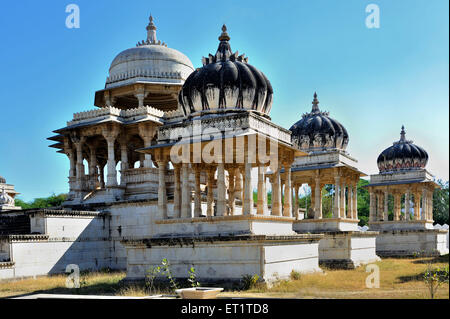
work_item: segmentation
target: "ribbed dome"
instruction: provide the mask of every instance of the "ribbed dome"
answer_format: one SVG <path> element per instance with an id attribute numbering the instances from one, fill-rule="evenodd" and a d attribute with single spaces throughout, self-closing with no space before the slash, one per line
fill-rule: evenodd
<path id="1" fill-rule="evenodd" d="M 400 141 L 394 142 L 392 146 L 386 149 L 378 156 L 377 163 L 380 173 L 404 170 L 424 169 L 428 160 L 428 154 L 424 149 L 416 145 L 411 141 L 406 140 L 404 126 L 402 126 Z"/>
<path id="2" fill-rule="evenodd" d="M 147 40 L 138 43 L 136 47 L 125 50 L 117 55 L 111 64 L 109 71 L 109 75 L 106 82 L 105 88 L 109 88 L 126 84 L 137 82 L 183 83 L 194 69 L 190 60 L 182 53 L 174 49 L 168 48 L 166 44 L 156 39 L 156 26 L 154 25 L 152 16 L 150 16 L 150 22 L 147 28 Z"/>
<path id="3" fill-rule="evenodd" d="M 187 115 L 197 112 L 215 112 L 223 110 L 245 110 L 258 112 L 264 114 L 269 114 L 272 104 L 273 89 L 269 81 L 264 74 L 253 66 L 247 63 L 248 59 L 242 55 L 238 55 L 237 51 L 233 53 L 229 43 L 230 38 L 226 31 L 225 24 L 222 28 L 222 33 L 219 38 L 220 43 L 216 53 L 214 56 L 210 54 L 202 59 L 203 66 L 192 73 L 185 82 L 182 89 L 179 94 L 179 102 L 185 115 Z"/>
<path id="4" fill-rule="evenodd" d="M 0 183 L 2 184 L 6 184 L 6 179 L 4 177 L 0 176 Z"/>
<path id="5" fill-rule="evenodd" d="M 316 92 L 314 96 L 312 111 L 302 115 L 302 119 L 295 123 L 290 129 L 292 133 L 292 141 L 299 149 L 309 152 L 322 151 L 336 149 L 341 150 L 345 150 L 348 144 L 349 138 L 348 134 L 344 126 L 334 119 L 328 117 L 329 113 L 320 111 L 318 105 L 319 103 Z"/>

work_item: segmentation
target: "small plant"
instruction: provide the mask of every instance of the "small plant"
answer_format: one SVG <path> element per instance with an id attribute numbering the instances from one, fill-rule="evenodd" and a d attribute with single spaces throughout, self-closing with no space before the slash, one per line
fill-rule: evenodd
<path id="1" fill-rule="evenodd" d="M 170 270 L 170 264 L 169 262 L 165 257 L 162 261 L 162 268 L 168 279 L 172 289 L 174 290 L 178 288 L 178 286 Z"/>
<path id="2" fill-rule="evenodd" d="M 249 274 L 245 275 L 244 275 L 242 279 L 243 288 L 244 290 L 248 290 L 256 287 L 257 284 L 259 280 L 259 276 L 257 274 L 251 275 L 247 275 Z"/>
<path id="3" fill-rule="evenodd" d="M 428 287 L 430 294 L 431 299 L 434 299 L 436 293 L 439 287 L 444 283 L 449 283 L 449 267 L 447 266 L 443 268 L 430 269 L 432 268 L 428 264 L 428 268 L 424 275 L 424 281 Z"/>
<path id="4" fill-rule="evenodd" d="M 195 269 L 192 265 L 188 271 L 189 277 L 188 276 L 188 281 L 191 285 L 191 287 L 195 288 L 200 286 L 200 283 L 197 281 L 196 276 Z"/>
<path id="5" fill-rule="evenodd" d="M 293 280 L 299 280 L 301 276 L 300 272 L 293 270 L 292 270 L 290 274 L 290 279 Z"/>
<path id="6" fill-rule="evenodd" d="M 145 284 L 146 289 L 148 290 L 150 294 L 151 294 L 154 287 L 154 281 L 157 275 L 161 273 L 161 266 L 157 266 L 155 267 L 151 267 L 146 271 Z"/>

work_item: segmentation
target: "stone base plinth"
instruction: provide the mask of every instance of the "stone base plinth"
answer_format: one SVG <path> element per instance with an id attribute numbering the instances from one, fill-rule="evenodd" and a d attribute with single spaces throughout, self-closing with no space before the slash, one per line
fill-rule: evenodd
<path id="1" fill-rule="evenodd" d="M 434 229 L 432 220 L 412 220 L 406 221 L 377 221 L 368 223 L 369 229 L 375 231 L 383 231 L 404 230 L 417 230 Z"/>
<path id="2" fill-rule="evenodd" d="M 328 268 L 345 269 L 353 269 L 361 265 L 375 262 L 380 260 L 376 253 L 376 238 L 379 232 L 366 231 L 368 232 L 330 232 L 324 233 L 324 238 L 319 241 L 319 264 Z"/>
<path id="3" fill-rule="evenodd" d="M 438 256 L 448 254 L 449 250 L 447 246 L 447 234 L 448 230 L 436 230 L 405 230 L 381 231 L 377 237 L 376 243 L 377 251 L 377 255 L 384 257 L 405 257 L 428 256 Z"/>
<path id="4" fill-rule="evenodd" d="M 321 271 L 319 267 L 319 241 L 324 235 L 265 236 L 251 236 L 186 237 L 131 240 L 125 240 L 121 242 L 127 249 L 127 275 L 126 280 L 144 280 L 147 270 L 151 267 L 160 265 L 165 257 L 170 263 L 170 269 L 174 277 L 185 280 L 189 276 L 188 271 L 194 265 L 197 279 L 201 284 L 214 283 L 229 285 L 241 282 L 245 275 L 258 275 L 260 279 L 268 283 L 278 279 L 288 279 L 293 270 L 302 273 Z"/>
<path id="5" fill-rule="evenodd" d="M 154 237 L 172 237 L 195 236 L 221 236 L 244 235 L 297 235 L 292 229 L 293 218 L 277 216 L 253 215 L 235 215 L 233 216 L 225 216 L 203 217 L 180 219 L 166 219 L 154 221 L 156 225 Z"/>
<path id="6" fill-rule="evenodd" d="M 329 232 L 352 231 L 358 231 L 358 224 L 359 220 L 343 218 L 328 218 L 324 219 L 308 219 L 298 220 L 294 221 L 293 226 L 293 230 L 299 233 L 318 233 Z"/>

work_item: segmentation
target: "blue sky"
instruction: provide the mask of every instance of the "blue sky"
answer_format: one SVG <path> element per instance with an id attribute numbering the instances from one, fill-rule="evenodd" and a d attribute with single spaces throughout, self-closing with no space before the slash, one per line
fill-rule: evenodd
<path id="1" fill-rule="evenodd" d="M 0 174 L 13 184 L 25 200 L 69 191 L 67 181 L 69 162 L 65 156 L 48 147 L 52 142 L 45 139 L 52 135 L 52 130 L 63 127 L 75 112 L 93 109 L 94 92 L 103 88 L 111 61 L 121 51 L 133 46 L 145 37 L 149 13 L 153 14 L 158 30 L 158 38 L 187 55 L 196 67 L 201 66 L 201 57 L 216 51 L 221 25 L 227 23 L 232 49 L 247 54 L 250 63 L 265 73 L 274 87 L 274 101 L 271 116 L 275 123 L 288 128 L 305 112 L 310 111 L 313 92 L 317 90 L 322 110 L 328 111 L 346 127 L 350 136 L 348 152 L 359 161 L 360 169 L 369 174 L 377 173 L 376 160 L 379 153 L 399 137 L 401 125 L 405 125 L 408 138 L 428 151 L 430 158 L 427 169 L 439 178 L 449 180 L 449 41 L 448 0 L 372 0 L 265 1 L 257 0 L 216 2 L 194 1 L 123 1 L 115 0 L 27 1 L 19 0 L 3 3 L 0 13 L 1 65 L 0 90 Z M 72 2 L 80 7 L 80 29 L 68 29 L 65 25 L 66 16 L 65 7 Z M 380 9 L 380 29 L 368 29 L 365 24 L 367 4 L 376 3 Z"/>

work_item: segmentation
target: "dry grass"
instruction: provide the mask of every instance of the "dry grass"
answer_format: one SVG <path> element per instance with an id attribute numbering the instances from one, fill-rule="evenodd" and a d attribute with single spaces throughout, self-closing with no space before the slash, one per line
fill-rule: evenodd
<path id="1" fill-rule="evenodd" d="M 432 267 L 440 267 L 448 265 L 448 255 L 440 258 L 396 259 L 385 259 L 376 263 L 379 267 L 380 271 L 380 288 L 367 289 L 365 284 L 368 274 L 365 265 L 354 270 L 332 270 L 326 269 L 323 274 L 318 273 L 301 275 L 295 280 L 283 281 L 279 281 L 270 288 L 258 288 L 243 292 L 226 292 L 221 295 L 224 297 L 246 297 L 303 298 L 368 298 L 385 299 L 418 298 L 422 299 L 429 298 L 429 293 L 425 284 L 422 279 L 424 273 L 428 266 L 428 262 L 431 262 Z M 445 284 L 440 287 L 437 294 L 437 298 L 449 299 L 449 285 Z"/>
<path id="2" fill-rule="evenodd" d="M 365 287 L 365 282 L 368 275 L 365 265 L 354 270 L 326 270 L 322 273 L 308 274 L 293 274 L 289 281 L 279 281 L 269 288 L 259 285 L 248 291 L 230 291 L 221 293 L 219 297 L 225 298 L 229 297 L 300 298 L 386 298 L 390 299 L 409 298 L 429 298 L 429 294 L 422 276 L 430 262 L 434 268 L 448 265 L 448 255 L 440 258 L 394 259 L 385 259 L 376 263 L 380 269 L 380 288 L 369 289 Z M 126 276 L 125 272 L 101 272 L 84 274 L 81 278 L 81 289 L 71 289 L 65 288 L 66 275 L 58 275 L 34 278 L 9 282 L 0 282 L 0 297 L 14 296 L 33 293 L 99 294 L 104 295 L 139 296 L 149 295 L 143 284 L 125 284 L 120 282 Z M 445 284 L 438 290 L 437 298 L 449 299 L 449 285 Z M 152 294 L 164 294 L 169 292 L 165 289 Z"/>
<path id="3" fill-rule="evenodd" d="M 33 293 L 44 293 L 67 294 L 93 294 L 114 295 L 123 287 L 119 282 L 127 275 L 123 272 L 99 272 L 97 273 L 90 273 L 81 276 L 80 281 L 81 287 L 78 289 L 72 289 L 66 288 L 66 275 L 60 275 L 44 276 L 14 281 L 0 282 L 0 297 L 6 297 L 15 296 Z"/>

